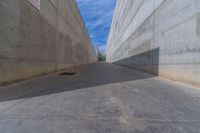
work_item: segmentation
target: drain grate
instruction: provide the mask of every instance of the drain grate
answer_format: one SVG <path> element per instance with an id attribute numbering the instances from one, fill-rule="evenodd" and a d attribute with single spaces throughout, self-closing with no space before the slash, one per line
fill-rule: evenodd
<path id="1" fill-rule="evenodd" d="M 73 72 L 64 72 L 62 73 L 58 74 L 60 75 L 75 75 L 77 73 Z"/>

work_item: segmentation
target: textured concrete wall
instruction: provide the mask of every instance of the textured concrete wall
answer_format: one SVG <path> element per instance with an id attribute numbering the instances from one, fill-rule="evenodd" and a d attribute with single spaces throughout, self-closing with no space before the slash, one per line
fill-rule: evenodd
<path id="1" fill-rule="evenodd" d="M 89 38 L 83 22 L 78 9 L 76 5 L 75 0 L 41 0 L 40 5 L 40 10 L 38 10 L 31 5 L 27 0 L 1 0 L 0 3 L 0 72 L 0 83 L 14 81 L 29 78 L 43 74 L 54 72 L 70 67 L 74 66 L 93 62 L 97 59 L 95 51 L 93 47 Z"/>
<path id="2" fill-rule="evenodd" d="M 172 79 L 181 81 L 189 83 L 200 86 L 200 0 L 117 0 L 117 4 L 110 33 L 106 51 L 107 57 L 107 62 L 113 62 L 118 64 L 139 69 L 158 75 L 164 76 Z"/>

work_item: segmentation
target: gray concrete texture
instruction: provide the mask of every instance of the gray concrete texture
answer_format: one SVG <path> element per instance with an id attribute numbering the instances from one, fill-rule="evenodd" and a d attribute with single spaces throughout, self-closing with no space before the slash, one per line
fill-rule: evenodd
<path id="1" fill-rule="evenodd" d="M 136 68 L 156 75 L 160 75 L 171 79 L 189 83 L 195 85 L 200 86 L 200 0 L 117 0 L 116 8 L 113 19 L 112 25 L 106 50 L 107 57 L 107 61 L 132 68 Z"/>
<path id="2" fill-rule="evenodd" d="M 76 72 L 76 75 L 61 75 L 55 74 L 7 86 L 0 87 L 0 133 L 200 133 L 200 90 L 199 88 L 186 85 L 174 81 L 168 80 L 132 69 L 110 64 L 91 64 L 86 66 L 74 69 L 67 70 L 67 72 Z"/>
<path id="3" fill-rule="evenodd" d="M 76 4 L 75 0 L 40 0 L 40 10 L 38 10 L 31 5 L 27 0 L 1 0 L 0 3 L 0 72 L 0 83 L 20 80 L 49 73 L 54 72 L 71 67 L 93 62 L 97 59 L 95 51 L 90 40 Z"/>

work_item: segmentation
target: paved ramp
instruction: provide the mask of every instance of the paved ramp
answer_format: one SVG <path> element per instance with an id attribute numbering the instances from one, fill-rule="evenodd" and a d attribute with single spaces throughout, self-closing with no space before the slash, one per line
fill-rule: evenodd
<path id="1" fill-rule="evenodd" d="M 76 72 L 76 75 L 62 75 L 56 74 L 15 84 L 0 88 L 0 133 L 200 133 L 200 89 L 190 86 L 157 77 L 130 69 L 108 64 L 90 64 L 90 65 L 79 68 L 69 70 L 66 72 Z"/>

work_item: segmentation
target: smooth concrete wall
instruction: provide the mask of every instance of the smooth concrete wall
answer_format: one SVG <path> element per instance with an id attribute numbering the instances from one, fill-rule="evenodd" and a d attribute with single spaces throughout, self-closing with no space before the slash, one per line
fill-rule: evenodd
<path id="1" fill-rule="evenodd" d="M 106 50 L 107 57 L 107 61 L 132 68 L 136 68 L 156 75 L 160 75 L 172 79 L 189 83 L 195 85 L 200 86 L 200 0 L 117 0 L 117 4 L 113 19 L 112 25 Z"/>
<path id="2" fill-rule="evenodd" d="M 31 5 L 27 0 L 1 0 L 0 3 L 0 83 L 5 83 L 29 78 L 40 75 L 58 71 L 67 68 L 88 63 L 95 62 L 97 59 L 96 54 L 88 35 L 84 24 L 81 17 L 78 9 L 76 5 L 75 0 L 41 0 L 40 6 L 40 10 L 38 10 Z"/>

